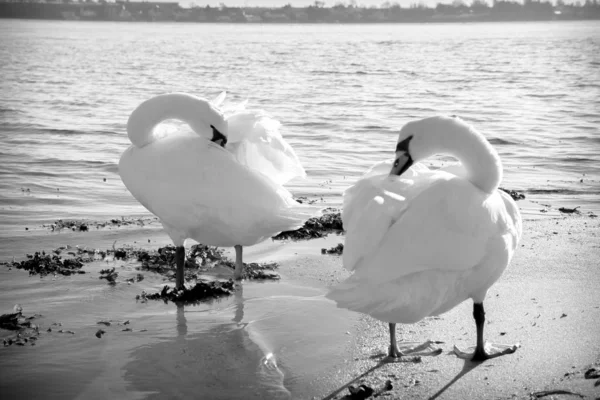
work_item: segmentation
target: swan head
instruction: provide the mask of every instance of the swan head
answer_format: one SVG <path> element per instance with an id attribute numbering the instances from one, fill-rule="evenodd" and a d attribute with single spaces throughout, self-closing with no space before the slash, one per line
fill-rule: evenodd
<path id="1" fill-rule="evenodd" d="M 222 147 L 226 146 L 228 138 L 228 124 L 222 112 L 212 102 L 206 101 L 201 108 L 200 106 L 197 111 L 198 113 L 197 117 L 191 125 L 192 129 L 197 133 L 206 131 L 208 125 L 211 132 L 211 136 L 210 140 Z"/>
<path id="2" fill-rule="evenodd" d="M 459 131 L 469 128 L 464 122 L 455 116 L 450 117 L 444 116 L 436 116 L 406 123 L 400 131 L 398 140 L 395 151 L 395 160 L 389 175 L 395 175 L 399 176 L 409 169 L 413 164 L 436 154 L 445 153 L 447 140 L 459 140 L 456 135 L 448 134 L 452 131 Z"/>

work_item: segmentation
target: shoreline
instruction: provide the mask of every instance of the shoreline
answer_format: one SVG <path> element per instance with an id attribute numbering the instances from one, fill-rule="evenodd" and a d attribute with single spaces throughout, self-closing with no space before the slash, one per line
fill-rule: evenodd
<path id="1" fill-rule="evenodd" d="M 584 215 L 564 215 L 559 218 L 525 219 L 523 240 L 508 270 L 490 290 L 486 299 L 486 339 L 490 341 L 509 342 L 519 341 L 522 346 L 515 354 L 473 365 L 450 354 L 453 345 L 470 346 L 475 334 L 471 313 L 472 302 L 467 301 L 440 317 L 429 318 L 416 324 L 398 327 L 399 339 L 411 341 L 435 340 L 442 342 L 443 354 L 436 357 L 424 357 L 421 363 L 381 363 L 388 341 L 387 325 L 359 314 L 350 328 L 338 343 L 333 369 L 313 381 L 301 383 L 312 388 L 311 396 L 297 398 L 317 398 L 340 399 L 349 394 L 346 386 L 364 384 L 374 388 L 380 388 L 389 379 L 393 387 L 388 395 L 397 398 L 425 399 L 488 398 L 497 399 L 530 398 L 531 393 L 555 390 L 570 391 L 591 399 L 597 391 L 593 380 L 585 379 L 585 371 L 600 362 L 600 345 L 594 332 L 600 331 L 600 278 L 596 272 L 600 251 L 597 239 L 600 234 L 600 220 Z M 322 248 L 328 249 L 344 242 L 344 235 L 330 234 L 324 238 L 294 241 L 268 241 L 248 248 L 244 255 L 246 262 L 278 262 L 282 283 L 314 288 L 321 292 L 350 275 L 343 269 L 340 256 L 320 253 Z M 71 231 L 42 235 L 43 241 L 23 243 L 28 248 L 69 244 L 99 248 L 110 248 L 116 239 L 120 245 L 132 244 L 144 248 L 156 248 L 172 243 L 159 224 L 149 224 L 139 229 L 135 226 L 79 232 Z M 27 276 L 25 272 L 12 271 L 13 277 L 25 285 L 34 281 L 51 291 L 50 278 L 41 279 Z M 108 285 L 93 274 L 93 286 L 103 289 Z M 13 304 L 4 300 L 1 313 L 9 312 Z M 146 287 L 155 287 L 157 282 L 148 279 L 142 282 Z M 253 338 L 268 350 L 268 340 L 263 344 L 260 335 Z M 225 248 L 224 255 L 231 258 L 234 250 Z M 38 350 L 46 339 L 42 337 L 32 352 Z M 135 315 L 134 299 L 127 307 Z M 35 313 L 36 309 L 26 306 L 27 314 Z M 121 389 L 125 397 L 132 395 L 125 389 Z M 111 311 L 107 309 L 97 313 L 108 315 Z M 553 395 L 556 399 L 570 396 Z"/>

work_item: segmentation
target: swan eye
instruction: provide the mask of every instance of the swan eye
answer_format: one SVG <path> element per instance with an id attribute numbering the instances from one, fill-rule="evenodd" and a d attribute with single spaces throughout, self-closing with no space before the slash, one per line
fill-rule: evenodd
<path id="1" fill-rule="evenodd" d="M 396 159 L 393 166 L 396 167 L 398 167 L 399 163 L 399 161 L 400 160 Z"/>

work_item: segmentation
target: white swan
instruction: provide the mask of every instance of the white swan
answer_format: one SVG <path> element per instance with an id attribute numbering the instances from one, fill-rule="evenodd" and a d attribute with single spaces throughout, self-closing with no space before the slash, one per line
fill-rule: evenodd
<path id="1" fill-rule="evenodd" d="M 188 237 L 206 245 L 236 247 L 235 279 L 241 279 L 243 266 L 242 259 L 242 247 L 256 244 L 282 231 L 298 228 L 311 214 L 310 209 L 296 202 L 282 184 L 297 176 L 306 175 L 294 151 L 279 133 L 279 123 L 262 111 L 245 110 L 244 104 L 226 115 L 216 107 L 224 100 L 224 93 L 212 102 L 188 94 L 174 93 L 154 97 L 140 104 L 129 117 L 127 131 L 132 144 L 122 155 L 119 164 L 119 173 L 126 187 L 141 204 L 158 217 L 177 248 L 176 255 L 177 262 L 176 287 L 183 288 L 184 281 L 183 272 L 185 255 L 184 242 Z M 167 118 L 186 122 L 192 130 L 183 126 L 169 131 L 154 129 Z"/>
<path id="2" fill-rule="evenodd" d="M 474 302 L 474 315 L 477 331 L 477 342 L 473 354 L 454 348 L 459 357 L 478 361 L 514 352 L 518 346 L 483 344 L 484 316 L 483 302 L 487 291 L 505 270 L 521 237 L 522 223 L 518 208 L 509 195 L 497 189 L 502 177 L 502 168 L 498 153 L 481 134 L 457 117 L 433 117 L 407 123 L 400 131 L 395 160 L 386 174 L 382 174 L 386 164 L 381 163 L 344 193 L 343 223 L 347 233 L 343 257 L 344 267 L 355 272 L 350 278 L 330 290 L 327 296 L 340 307 L 368 314 L 390 324 L 390 343 L 389 356 L 394 357 L 430 349 L 428 344 L 403 351 L 396 345 L 395 323 L 414 323 L 426 317 L 443 314 L 470 297 Z M 452 168 L 454 173 L 442 170 L 433 171 L 415 162 L 436 154 L 449 154 L 462 162 L 462 168 Z M 423 354 L 436 353 L 426 350 Z"/>

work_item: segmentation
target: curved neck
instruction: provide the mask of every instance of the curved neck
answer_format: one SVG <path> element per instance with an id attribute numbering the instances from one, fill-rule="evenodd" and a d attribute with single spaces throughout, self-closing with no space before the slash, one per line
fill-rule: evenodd
<path id="1" fill-rule="evenodd" d="M 437 154 L 441 153 L 451 155 L 457 158 L 463 165 L 467 173 L 466 178 L 474 185 L 486 193 L 491 193 L 499 187 L 503 175 L 501 159 L 494 148 L 483 135 L 470 126 L 459 120 L 455 120 L 455 123 L 451 125 L 450 129 L 446 129 L 436 137 Z"/>
<path id="2" fill-rule="evenodd" d="M 141 103 L 132 113 L 128 119 L 127 130 L 130 141 L 137 147 L 142 147 L 154 141 L 153 131 L 156 126 L 167 119 L 176 119 L 186 123 L 198 134 L 209 133 L 210 129 L 208 123 L 201 118 L 211 112 L 220 113 L 213 108 L 206 100 L 187 94 L 181 93 L 173 93 L 171 94 L 159 95 Z"/>

